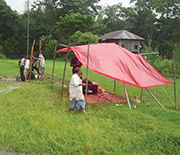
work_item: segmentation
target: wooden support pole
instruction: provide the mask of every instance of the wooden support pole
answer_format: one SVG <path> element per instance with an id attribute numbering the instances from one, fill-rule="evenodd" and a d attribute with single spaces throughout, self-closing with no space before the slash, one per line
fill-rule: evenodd
<path id="1" fill-rule="evenodd" d="M 39 58 L 39 54 L 41 53 L 41 40 L 39 40 L 39 51 L 38 56 Z M 38 63 L 38 73 L 40 73 L 40 60 Z M 40 76 L 39 75 L 41 74 L 38 74 L 38 80 Z"/>
<path id="2" fill-rule="evenodd" d="M 32 60 L 34 48 L 35 42 L 35 41 L 34 39 L 31 51 L 30 60 L 30 71 L 33 71 L 32 70 Z M 29 80 L 31 80 L 31 72 L 30 72 L 29 76 Z"/>
<path id="3" fill-rule="evenodd" d="M 43 42 L 42 46 L 41 47 L 40 49 L 41 51 L 46 42 L 51 33 L 51 32 L 50 30 L 46 37 L 44 41 Z"/>
<path id="4" fill-rule="evenodd" d="M 56 55 L 57 45 L 57 41 L 56 39 L 55 45 L 54 58 L 53 65 L 52 76 L 52 80 L 53 81 L 54 81 L 54 71 L 55 63 Z M 51 88 L 53 91 L 53 83 L 54 82 L 52 82 L 52 88 Z"/>
<path id="5" fill-rule="evenodd" d="M 175 105 L 175 110 L 179 109 L 177 108 L 177 104 L 176 91 L 176 79 L 175 68 L 175 64 L 174 55 L 172 55 L 172 61 L 173 71 L 174 85 L 174 91 Z"/>
<path id="6" fill-rule="evenodd" d="M 114 80 L 114 93 L 116 89 L 116 80 Z"/>
<path id="7" fill-rule="evenodd" d="M 68 48 L 66 56 L 66 60 L 65 63 L 63 76 L 62 85 L 61 93 L 61 97 L 63 97 L 63 90 L 65 77 L 66 68 L 68 59 L 69 50 L 70 48 L 71 36 L 69 38 Z"/>
<path id="8" fill-rule="evenodd" d="M 43 77 L 42 76 L 43 79 L 54 83 L 55 82 L 47 78 Z M 32 71 L 29 71 L 35 74 L 35 75 L 39 75 L 38 74 Z"/>
<path id="9" fill-rule="evenodd" d="M 141 88 L 141 96 L 140 100 L 142 100 L 143 94 L 143 88 Z"/>
<path id="10" fill-rule="evenodd" d="M 155 97 L 147 87 L 146 89 L 149 93 L 159 105 L 163 108 L 164 108 L 161 104 Z"/>
<path id="11" fill-rule="evenodd" d="M 87 66 L 86 79 L 86 89 L 85 100 L 86 104 L 85 107 L 87 104 L 87 97 L 88 89 L 88 85 L 89 71 L 89 52 L 90 44 L 88 44 L 87 58 Z"/>
<path id="12" fill-rule="evenodd" d="M 127 100 L 129 108 L 130 110 L 131 108 L 131 107 L 128 95 L 125 84 L 123 83 L 124 88 Z"/>

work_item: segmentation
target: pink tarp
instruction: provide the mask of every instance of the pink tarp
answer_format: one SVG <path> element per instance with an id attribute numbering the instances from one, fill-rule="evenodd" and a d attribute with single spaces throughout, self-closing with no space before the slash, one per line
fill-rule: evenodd
<path id="1" fill-rule="evenodd" d="M 172 82 L 166 78 L 150 65 L 142 56 L 138 54 L 134 54 L 126 49 L 121 47 L 118 45 L 114 43 L 101 43 L 99 44 L 91 44 L 90 46 L 89 57 L 89 68 L 94 71 L 98 73 L 111 78 L 133 86 L 144 88 L 152 87 L 161 85 L 172 84 Z M 69 51 L 73 51 L 78 59 L 83 65 L 87 67 L 87 57 L 88 45 L 84 45 L 80 46 L 71 47 Z M 67 49 L 68 48 L 56 51 L 56 53 L 61 52 L 67 52 Z"/>

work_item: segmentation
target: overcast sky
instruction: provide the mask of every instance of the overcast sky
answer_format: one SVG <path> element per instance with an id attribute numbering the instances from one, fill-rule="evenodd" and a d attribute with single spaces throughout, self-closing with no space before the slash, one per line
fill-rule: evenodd
<path id="1" fill-rule="evenodd" d="M 5 0 L 8 5 L 13 9 L 11 10 L 15 10 L 20 13 L 23 13 L 25 9 L 25 1 L 27 0 Z M 126 6 L 130 6 L 129 4 L 130 0 L 100 0 L 102 1 L 98 4 L 104 5 L 108 4 L 107 5 L 119 4 L 117 3 L 121 2 L 123 6 L 128 7 Z M 30 4 L 32 4 L 34 0 L 29 0 Z"/>

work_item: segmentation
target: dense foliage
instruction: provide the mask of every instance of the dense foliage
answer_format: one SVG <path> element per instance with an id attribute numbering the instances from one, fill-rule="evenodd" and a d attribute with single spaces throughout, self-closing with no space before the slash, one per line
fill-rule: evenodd
<path id="1" fill-rule="evenodd" d="M 56 40 L 60 43 L 67 44 L 70 35 L 74 35 L 75 32 L 79 31 L 83 33 L 89 33 L 100 36 L 112 31 L 125 29 L 144 38 L 149 52 L 153 49 L 157 48 L 161 55 L 166 55 L 167 58 L 171 58 L 172 52 L 175 48 L 175 45 L 179 43 L 180 33 L 180 0 L 131 0 L 132 7 L 123 7 L 121 3 L 110 6 L 108 5 L 103 7 L 98 5 L 99 0 L 50 0 L 36 0 L 31 7 L 30 12 L 30 45 L 34 39 L 39 40 L 42 36 L 46 36 L 50 30 L 51 32 L 51 39 Z M 0 7 L 0 46 L 2 46 L 4 51 L 15 49 L 21 51 L 26 51 L 27 16 L 27 10 L 23 14 L 19 14 L 8 6 L 4 0 L 1 0 Z"/>

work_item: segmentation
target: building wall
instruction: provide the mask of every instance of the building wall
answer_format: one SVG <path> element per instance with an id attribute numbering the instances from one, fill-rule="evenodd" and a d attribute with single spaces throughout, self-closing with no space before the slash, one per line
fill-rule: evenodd
<path id="1" fill-rule="evenodd" d="M 111 43 L 115 43 L 122 47 L 123 47 L 130 51 L 134 53 L 138 53 L 136 52 L 141 51 L 140 49 L 141 41 L 135 40 L 122 40 L 108 39 L 109 40 L 102 41 L 100 42 Z"/>
<path id="2" fill-rule="evenodd" d="M 131 40 L 119 40 L 119 43 L 118 44 L 123 47 L 129 50 L 130 51 L 135 52 L 133 53 L 138 53 L 136 52 L 140 51 L 140 45 L 141 41 Z"/>

